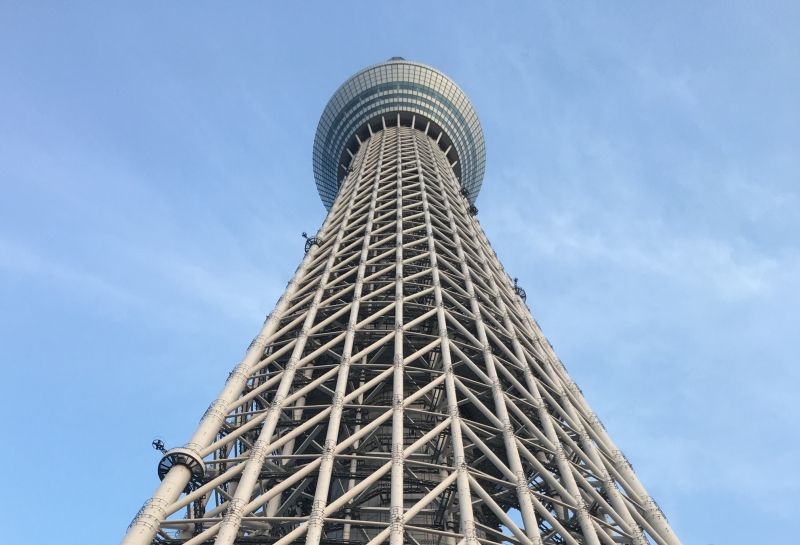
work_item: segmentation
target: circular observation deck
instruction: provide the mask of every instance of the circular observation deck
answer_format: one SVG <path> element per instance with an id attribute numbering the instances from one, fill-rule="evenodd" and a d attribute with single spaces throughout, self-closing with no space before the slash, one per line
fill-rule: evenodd
<path id="1" fill-rule="evenodd" d="M 341 182 L 347 173 L 352 156 L 373 131 L 381 130 L 385 124 L 411 126 L 427 132 L 445 153 L 470 202 L 474 203 L 482 183 L 485 167 L 485 148 L 482 130 L 475 110 L 463 91 L 449 78 L 434 68 L 398 57 L 394 57 L 385 62 L 368 67 L 355 74 L 339 87 L 325 107 L 316 132 L 313 149 L 313 169 L 317 187 L 326 210 L 331 208 Z"/>

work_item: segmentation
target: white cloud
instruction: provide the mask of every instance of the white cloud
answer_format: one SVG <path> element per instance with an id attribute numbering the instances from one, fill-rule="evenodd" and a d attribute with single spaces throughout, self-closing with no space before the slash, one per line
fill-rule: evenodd
<path id="1" fill-rule="evenodd" d="M 779 258 L 750 251 L 737 250 L 729 240 L 712 238 L 699 234 L 682 235 L 671 233 L 657 222 L 625 223 L 591 231 L 581 225 L 572 213 L 556 210 L 543 210 L 541 215 L 532 216 L 525 210 L 512 206 L 501 214 L 493 215 L 492 222 L 501 223 L 503 231 L 516 233 L 519 246 L 525 248 L 534 255 L 558 263 L 590 261 L 625 270 L 625 274 L 655 274 L 671 282 L 676 282 L 694 289 L 708 290 L 723 299 L 738 299 L 768 294 L 774 285 L 774 275 L 781 268 L 798 266 L 797 262 L 782 262 Z M 530 262 L 537 258 L 530 256 Z"/>

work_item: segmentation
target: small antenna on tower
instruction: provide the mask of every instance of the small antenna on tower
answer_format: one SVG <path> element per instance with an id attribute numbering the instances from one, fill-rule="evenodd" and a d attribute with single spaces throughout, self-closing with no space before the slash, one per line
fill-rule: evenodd
<path id="1" fill-rule="evenodd" d="M 526 300 L 526 294 L 525 290 L 518 285 L 518 278 L 515 277 L 513 280 L 514 282 L 514 290 L 517 295 L 525 302 Z"/>
<path id="2" fill-rule="evenodd" d="M 151 444 L 154 449 L 160 451 L 161 453 L 165 453 L 168 451 L 166 450 L 164 442 L 159 438 L 157 438 L 153 440 Z"/>
<path id="3" fill-rule="evenodd" d="M 305 253 L 309 252 L 312 246 L 317 245 L 322 245 L 322 240 L 318 238 L 313 236 L 309 238 L 306 232 L 302 232 L 302 238 L 306 239 L 305 246 Z"/>

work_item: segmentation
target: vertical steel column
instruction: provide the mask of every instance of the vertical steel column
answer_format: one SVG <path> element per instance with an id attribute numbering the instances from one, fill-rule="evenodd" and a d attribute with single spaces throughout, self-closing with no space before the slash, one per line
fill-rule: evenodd
<path id="1" fill-rule="evenodd" d="M 451 442 L 453 453 L 453 470 L 457 472 L 457 487 L 460 524 L 460 530 L 464 537 L 462 541 L 465 545 L 478 545 L 475 521 L 472 506 L 472 499 L 468 474 L 468 469 L 463 442 L 457 395 L 454 379 L 454 372 L 444 306 L 437 254 L 430 211 L 430 207 L 427 195 L 428 190 L 424 171 L 420 160 L 418 142 L 415 138 L 415 154 L 419 172 L 428 247 L 430 255 L 432 281 L 434 289 L 434 301 L 437 311 L 437 321 L 439 334 L 442 340 L 441 350 L 442 364 L 445 375 L 445 383 L 448 411 L 451 421 Z"/>
<path id="2" fill-rule="evenodd" d="M 402 166 L 402 130 L 399 124 L 394 132 L 396 136 L 396 146 L 395 153 L 397 182 L 396 213 L 395 294 L 395 323 L 394 352 L 392 440 L 392 458 L 390 504 L 390 545 L 403 545 L 404 537 L 403 519 L 404 503 L 403 483 L 404 477 L 404 413 L 403 409 L 404 391 L 404 353 L 403 312 L 404 290 L 403 263 L 403 188 L 404 180 Z M 386 131 L 384 119 L 384 133 Z"/>
<path id="3" fill-rule="evenodd" d="M 584 398 L 582 393 L 570 376 L 526 307 L 521 301 L 517 301 L 517 311 L 528 328 L 527 334 L 535 341 L 544 356 L 542 361 L 548 374 L 559 383 L 567 386 L 561 396 L 571 401 L 567 405 L 572 411 L 576 411 L 575 402 L 585 414 L 591 415 L 586 420 L 597 443 L 588 438 L 582 440 L 584 447 L 607 480 L 605 486 L 608 491 L 612 505 L 626 520 L 631 527 L 632 533 L 637 544 L 646 543 L 641 527 L 633 519 L 633 513 L 628 507 L 620 493 L 614 485 L 604 463 L 599 463 L 598 445 L 602 445 L 607 454 L 613 461 L 613 466 L 631 489 L 635 492 L 638 501 L 645 506 L 644 517 L 661 538 L 669 545 L 681 545 L 680 540 L 675 535 L 652 499 L 641 484 L 627 461 L 616 446 Z M 491 248 L 483 229 L 477 229 L 476 234 L 486 248 Z M 496 269 L 503 270 L 492 251 L 486 254 L 494 262 Z M 505 284 L 507 290 L 512 288 L 506 275 L 502 274 L 501 279 Z M 573 416 L 574 421 L 581 421 Z"/>
<path id="4" fill-rule="evenodd" d="M 505 326 L 512 335 L 511 339 L 514 353 L 520 363 L 525 365 L 524 377 L 528 393 L 533 396 L 533 400 L 548 440 L 557 448 L 555 453 L 560 474 L 574 503 L 582 533 L 590 545 L 600 545 L 594 526 L 590 518 L 583 498 L 573 475 L 573 468 L 566 458 L 562 444 L 557 435 L 550 415 L 543 400 L 538 386 L 526 359 L 522 348 L 517 337 L 505 303 L 500 295 L 500 291 L 494 275 L 488 265 L 489 255 L 494 255 L 483 242 L 482 238 L 478 235 L 478 231 L 482 231 L 473 217 L 469 219 L 469 232 L 473 240 L 477 242 L 478 250 L 485 276 L 493 290 L 496 303 L 502 314 Z"/>
<path id="5" fill-rule="evenodd" d="M 289 464 L 288 456 L 294 454 L 295 439 L 293 438 L 282 447 L 281 453 L 284 457 L 280 463 L 281 467 Z M 295 407 L 291 414 L 294 421 L 298 422 L 302 420 L 303 408 L 306 402 L 306 396 L 301 396 L 295 403 Z M 281 496 L 276 496 L 267 503 L 265 510 L 266 517 L 273 517 L 280 506 L 281 500 Z M 311 379 L 311 370 L 304 370 L 304 375 L 307 379 Z"/>
<path id="6" fill-rule="evenodd" d="M 595 436 L 600 442 L 605 443 L 606 448 L 610 451 L 614 469 L 619 473 L 622 482 L 626 483 L 632 490 L 637 500 L 643 507 L 643 515 L 646 520 L 663 540 L 667 545 L 682 545 L 653 499 L 644 488 L 627 460 L 610 437 L 600 422 L 596 417 L 588 420 L 588 423 Z M 593 415 L 580 391 L 571 379 L 562 378 L 562 382 L 573 385 L 570 389 L 586 411 Z M 563 370 L 562 364 L 552 351 L 548 344 L 546 349 L 549 356 L 548 363 L 557 370 L 559 364 Z M 558 362 L 558 365 L 554 364 L 554 360 Z"/>
<path id="7" fill-rule="evenodd" d="M 620 483 L 629 488 L 638 502 L 643 506 L 644 519 L 648 522 L 654 532 L 653 537 L 668 545 L 681 545 L 680 541 L 670 528 L 652 499 L 647 493 L 631 468 L 627 460 L 611 439 L 597 417 L 589 406 L 580 390 L 568 374 L 563 364 L 555 354 L 550 344 L 544 337 L 538 325 L 527 312 L 523 312 L 530 332 L 545 355 L 544 362 L 549 373 L 555 373 L 562 383 L 569 385 L 565 392 L 565 396 L 571 394 L 582 410 L 591 416 L 586 420 L 597 444 L 602 445 L 613 464 L 613 469 L 617 471 Z M 635 510 L 625 509 L 634 519 L 640 515 Z M 617 499 L 624 502 L 617 489 L 611 485 L 617 495 Z M 602 467 L 606 471 L 607 463 L 603 463 Z M 634 522 L 635 526 L 641 531 L 640 525 Z"/>
<path id="8" fill-rule="evenodd" d="M 482 346 L 484 363 L 488 375 L 492 382 L 492 394 L 497 415 L 503 425 L 502 435 L 510 468 L 515 473 L 517 494 L 526 534 L 532 543 L 541 543 L 538 523 L 528 488 L 528 482 L 516 446 L 516 442 L 505 402 L 504 396 L 497 373 L 490 345 L 484 327 L 481 311 L 472 281 L 472 272 L 467 265 L 458 226 L 454 217 L 446 185 L 455 179 L 451 169 L 442 174 L 438 159 L 434 163 L 438 182 L 441 188 L 446 212 L 454 238 L 454 244 L 464 278 L 466 290 L 469 295 L 471 310 L 474 316 L 478 339 Z M 428 145 L 435 160 L 438 147 L 434 150 L 429 140 Z"/>
<path id="9" fill-rule="evenodd" d="M 341 418 L 349 375 L 356 323 L 358 319 L 363 282 L 369 250 L 377 196 L 385 147 L 385 133 L 379 133 L 381 145 L 376 173 L 372 182 L 372 189 L 360 256 L 353 294 L 353 299 L 348 320 L 347 331 L 340 361 L 336 385 L 323 450 L 322 460 L 318 473 L 317 485 L 308 524 L 306 539 L 306 545 L 318 545 L 321 537 L 324 524 L 323 513 L 327 503 L 334 462 L 334 453 L 338 440 Z"/>
<path id="10" fill-rule="evenodd" d="M 258 438 L 251 451 L 234 496 L 230 501 L 224 519 L 220 525 L 216 545 L 233 545 L 240 527 L 245 507 L 248 503 L 260 474 L 261 468 L 268 453 L 267 449 L 284 406 L 284 400 L 291 386 L 298 360 L 302 355 L 308 336 L 308 329 L 313 325 L 316 314 L 335 257 L 345 229 L 340 228 L 337 234 L 311 304 L 308 310 L 301 334 L 298 339 L 280 382 L 273 401 Z M 349 220 L 358 191 L 360 176 L 349 176 L 344 183 L 353 186 L 348 197 L 342 227 Z"/>
<path id="11" fill-rule="evenodd" d="M 354 457 L 352 457 L 349 466 L 349 474 L 352 476 L 348 478 L 348 483 L 347 488 L 344 493 L 346 493 L 353 489 L 356 483 L 355 478 L 351 477 L 356 473 L 358 465 L 358 460 Z M 351 524 L 345 523 L 343 526 L 342 535 L 342 539 L 346 542 L 350 540 Z M 361 428 L 361 424 L 355 424 L 353 431 L 354 434 L 358 434 Z M 364 399 L 363 394 L 360 394 L 357 399 L 358 405 L 362 405 Z M 360 421 L 362 416 L 362 411 L 359 407 L 356 412 L 358 421 Z M 354 442 L 353 447 L 356 451 L 359 447 L 360 443 L 358 440 Z M 345 516 L 345 520 L 352 520 L 352 515 L 348 512 Z M 366 365 L 366 356 L 363 356 L 361 364 L 362 366 Z M 363 375 L 359 382 L 359 386 L 362 387 L 364 383 Z"/>
<path id="12" fill-rule="evenodd" d="M 201 450 L 211 444 L 218 433 L 232 403 L 236 401 L 241 394 L 249 378 L 252 369 L 262 358 L 272 335 L 276 332 L 282 315 L 316 254 L 317 247 L 313 247 L 304 257 L 273 310 L 268 316 L 262 328 L 248 349 L 244 358 L 232 371 L 219 395 L 210 405 L 203 416 L 196 430 L 185 447 L 199 456 Z M 173 466 L 165 476 L 151 498 L 146 501 L 131 523 L 120 545 L 150 545 L 166 516 L 169 508 L 180 496 L 190 481 L 191 472 L 187 466 L 178 464 Z M 320 228 L 321 236 L 325 237 L 329 235 L 337 210 L 335 205 Z"/>

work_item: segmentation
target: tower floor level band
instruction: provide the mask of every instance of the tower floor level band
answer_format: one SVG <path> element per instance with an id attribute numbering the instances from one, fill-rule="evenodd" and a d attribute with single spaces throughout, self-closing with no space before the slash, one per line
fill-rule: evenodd
<path id="1" fill-rule="evenodd" d="M 483 172 L 483 137 L 471 104 L 452 81 L 432 68 L 396 58 L 358 73 L 335 93 L 321 120 L 314 152 L 315 178 L 329 212 L 281 299 L 185 445 L 165 452 L 157 471 L 162 483 L 134 518 L 123 541 L 125 545 L 175 544 L 442 545 L 512 544 L 681 545 L 665 517 L 607 433 L 532 318 L 518 288 L 505 273 L 476 218 L 474 205 Z"/>

